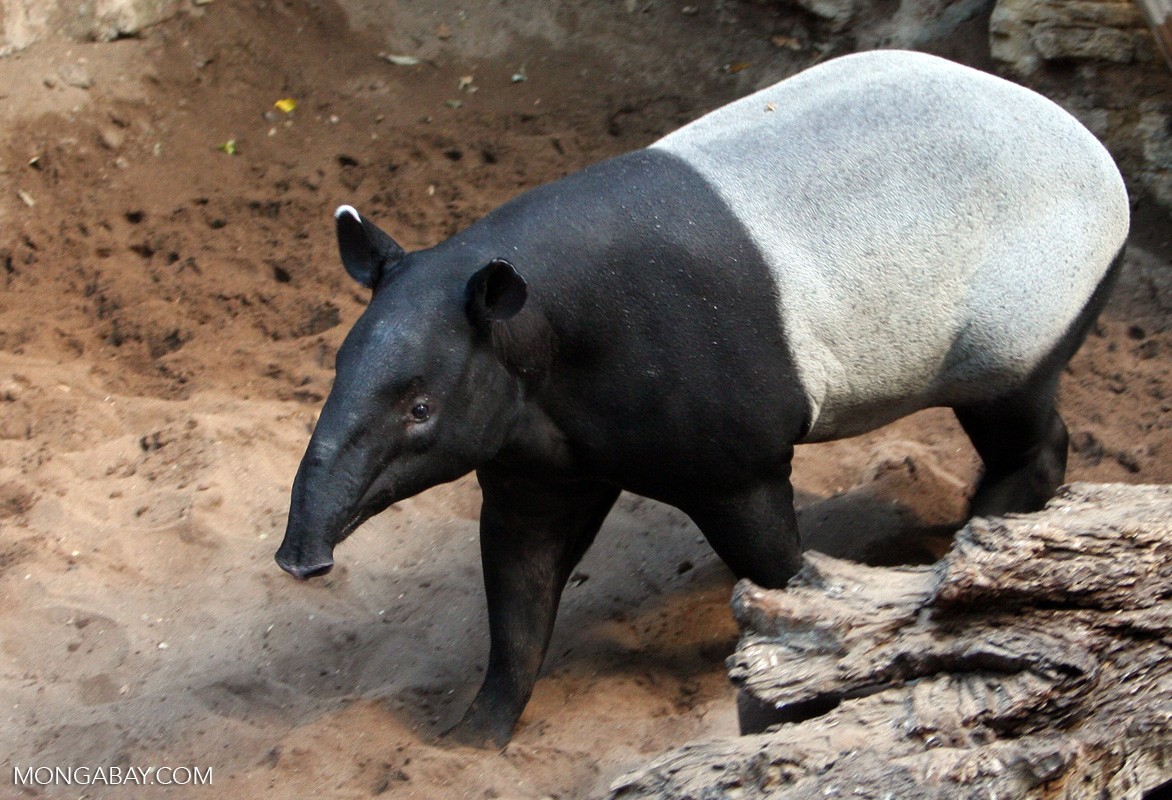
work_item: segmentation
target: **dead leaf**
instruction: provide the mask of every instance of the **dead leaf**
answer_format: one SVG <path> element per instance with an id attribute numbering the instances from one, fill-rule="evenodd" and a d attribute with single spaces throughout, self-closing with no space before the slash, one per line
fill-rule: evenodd
<path id="1" fill-rule="evenodd" d="M 779 48 L 797 51 L 804 49 L 802 42 L 797 37 L 786 35 L 773 35 L 770 40 L 773 45 Z"/>
<path id="2" fill-rule="evenodd" d="M 22 189 L 17 191 L 18 196 L 25 205 L 30 208 L 34 207 L 36 203 L 35 199 L 26 191 Z"/>
<path id="3" fill-rule="evenodd" d="M 285 98 L 277 100 L 274 104 L 275 108 L 287 114 L 295 110 L 297 106 L 296 100 L 292 98 Z"/>
<path id="4" fill-rule="evenodd" d="M 450 38 L 452 34 L 451 28 L 447 25 L 441 23 L 436 30 L 436 37 L 442 40 L 446 40 Z"/>
<path id="5" fill-rule="evenodd" d="M 730 74 L 734 74 L 744 70 L 751 66 L 751 62 L 735 62 L 728 65 L 727 66 L 725 71 Z"/>

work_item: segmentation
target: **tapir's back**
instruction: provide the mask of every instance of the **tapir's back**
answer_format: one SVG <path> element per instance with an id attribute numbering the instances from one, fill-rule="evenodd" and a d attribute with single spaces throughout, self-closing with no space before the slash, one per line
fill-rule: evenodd
<path id="1" fill-rule="evenodd" d="M 927 55 L 894 51 L 878 51 L 836 59 L 715 111 L 651 145 L 680 157 L 705 178 L 739 219 L 773 271 L 782 323 L 815 417 L 809 439 L 826 439 L 866 430 L 924 405 L 959 403 L 1024 379 L 1067 332 L 1122 246 L 1128 230 L 1128 204 L 1122 180 L 1107 151 L 1074 118 L 1042 96 L 995 77 Z"/>

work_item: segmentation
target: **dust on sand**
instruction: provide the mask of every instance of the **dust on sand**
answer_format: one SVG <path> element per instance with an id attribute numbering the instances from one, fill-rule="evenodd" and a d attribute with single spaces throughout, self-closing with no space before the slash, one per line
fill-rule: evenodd
<path id="1" fill-rule="evenodd" d="M 621 6 L 579 10 L 531 1 L 473 13 L 417 12 L 383 38 L 352 28 L 332 3 L 215 4 L 130 39 L 103 45 L 48 43 L 0 62 L 0 175 L 0 645 L 0 796 L 128 796 L 126 788 L 12 788 L 12 766 L 188 765 L 214 769 L 214 787 L 134 790 L 135 797 L 577 797 L 598 794 L 622 770 L 694 737 L 735 733 L 733 695 L 722 666 L 736 636 L 726 605 L 732 579 L 682 514 L 643 499 L 624 496 L 570 584 L 546 669 L 512 744 L 501 753 L 444 747 L 434 737 L 460 714 L 482 675 L 487 642 L 476 538 L 477 488 L 469 478 L 434 490 L 378 516 L 338 551 L 339 567 L 324 580 L 297 585 L 270 560 L 283 530 L 290 480 L 330 382 L 333 354 L 366 298 L 344 275 L 333 251 L 330 210 L 352 202 L 412 248 L 437 242 L 519 191 L 646 142 L 690 118 L 818 57 L 768 45 L 775 9 L 731 2 L 696 14 L 630 14 Z M 941 543 L 915 536 L 947 530 L 960 516 L 976 462 L 948 412 L 929 412 L 865 437 L 800 450 L 796 472 L 806 540 L 819 549 L 885 561 L 924 557 Z M 1073 434 L 1071 478 L 1170 483 L 1169 272 L 1166 256 L 1136 250 L 1115 301 L 1064 379 L 1063 406 Z M 429 59 L 416 67 L 395 67 L 376 53 L 411 46 Z M 58 79 L 64 63 L 87 72 L 88 89 Z M 356 27 L 379 5 L 351 2 Z M 299 101 L 291 115 L 272 107 L 285 96 Z M 719 66 L 746 60 L 755 66 L 730 75 Z M 499 42 L 508 23 L 528 33 Z"/>

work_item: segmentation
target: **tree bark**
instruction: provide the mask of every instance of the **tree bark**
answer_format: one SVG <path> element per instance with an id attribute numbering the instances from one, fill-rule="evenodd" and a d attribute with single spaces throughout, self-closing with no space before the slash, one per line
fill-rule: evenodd
<path id="1" fill-rule="evenodd" d="M 733 609 L 743 633 L 730 663 L 731 678 L 739 687 L 742 737 L 690 744 L 617 781 L 610 797 L 631 798 L 870 798 L 895 800 L 977 798 L 1156 798 L 1172 773 L 1172 487 L 1073 484 L 1038 514 L 972 520 L 942 561 L 931 567 L 880 569 L 808 553 L 806 566 L 785 591 L 769 591 L 742 580 L 734 593 Z"/>

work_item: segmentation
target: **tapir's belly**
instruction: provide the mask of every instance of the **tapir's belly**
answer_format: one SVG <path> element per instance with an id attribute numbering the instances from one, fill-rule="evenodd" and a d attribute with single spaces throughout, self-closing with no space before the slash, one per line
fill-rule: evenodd
<path id="1" fill-rule="evenodd" d="M 1063 110 L 1035 93 L 977 71 L 917 53 L 877 52 L 837 59 L 710 114 L 651 145 L 676 155 L 702 175 L 741 223 L 771 270 L 782 327 L 812 411 L 811 441 L 860 433 L 922 407 L 978 401 L 1014 390 L 1061 340 L 1097 286 L 1126 237 L 1129 205 L 1115 164 L 1092 135 Z"/>

